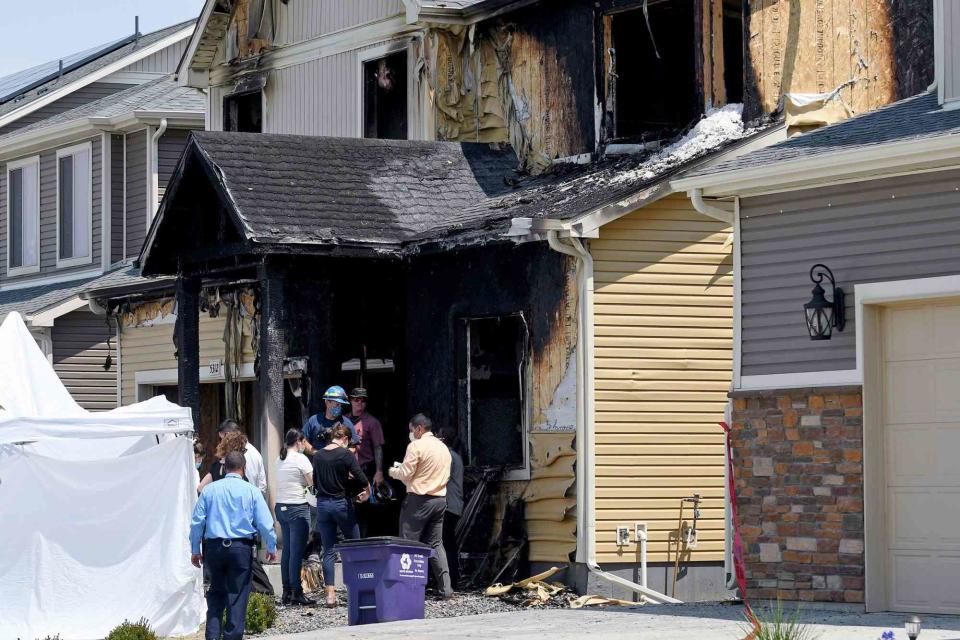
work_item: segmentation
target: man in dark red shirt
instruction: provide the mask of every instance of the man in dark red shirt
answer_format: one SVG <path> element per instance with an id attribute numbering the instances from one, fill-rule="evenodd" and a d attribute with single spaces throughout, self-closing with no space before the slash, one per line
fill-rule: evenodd
<path id="1" fill-rule="evenodd" d="M 383 469 L 383 446 L 385 441 L 382 426 L 378 419 L 367 412 L 366 408 L 368 395 L 365 388 L 354 388 L 349 395 L 352 411 L 350 418 L 354 425 L 360 442 L 357 449 L 358 464 L 375 487 L 384 482 Z M 357 515 L 362 537 L 375 532 L 370 529 L 376 529 L 377 510 L 372 508 L 370 504 L 358 505 Z"/>

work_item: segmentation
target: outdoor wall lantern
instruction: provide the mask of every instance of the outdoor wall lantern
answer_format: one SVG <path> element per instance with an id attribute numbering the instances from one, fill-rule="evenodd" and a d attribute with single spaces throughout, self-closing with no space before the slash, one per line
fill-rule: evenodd
<path id="1" fill-rule="evenodd" d="M 815 286 L 812 291 L 812 299 L 804 305 L 805 318 L 811 340 L 829 340 L 832 334 L 832 330 L 834 326 L 839 331 L 843 331 L 845 325 L 844 306 L 844 293 L 836 284 L 831 270 L 822 264 L 815 264 L 810 271 L 810 277 Z M 828 279 L 832 290 L 832 301 L 828 301 L 825 296 L 825 290 L 821 285 L 825 277 Z"/>
<path id="2" fill-rule="evenodd" d="M 907 619 L 905 623 L 905 630 L 910 640 L 916 640 L 920 634 L 921 628 L 921 619 L 914 615 Z"/>

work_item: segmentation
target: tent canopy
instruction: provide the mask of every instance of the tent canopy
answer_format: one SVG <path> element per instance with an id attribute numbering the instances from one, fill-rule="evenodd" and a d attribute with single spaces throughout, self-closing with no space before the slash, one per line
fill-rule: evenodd
<path id="1" fill-rule="evenodd" d="M 120 622 L 146 617 L 160 637 L 195 633 L 205 613 L 201 572 L 191 566 L 188 531 L 198 483 L 192 452 L 192 438 L 178 436 L 193 432 L 191 412 L 160 397 L 139 404 L 101 413 L 88 413 L 73 400 L 17 313 L 10 313 L 0 327 L 0 541 L 0 640 L 58 635 L 65 640 L 101 639 Z"/>
<path id="2" fill-rule="evenodd" d="M 190 410 L 171 403 L 162 397 L 105 412 L 91 413 L 79 406 L 71 396 L 42 352 L 18 313 L 9 313 L 0 327 L 0 438 L 0 444 L 30 442 L 53 438 L 70 438 L 93 439 L 166 434 L 184 434 L 194 431 Z"/>

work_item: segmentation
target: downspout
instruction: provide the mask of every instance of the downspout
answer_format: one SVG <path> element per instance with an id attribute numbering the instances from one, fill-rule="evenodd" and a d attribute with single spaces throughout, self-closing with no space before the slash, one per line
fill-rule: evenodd
<path id="1" fill-rule="evenodd" d="M 153 134 L 150 141 L 151 147 L 151 206 L 150 211 L 151 221 L 158 208 L 159 204 L 159 139 L 165 133 L 168 124 L 166 118 L 162 118 L 158 128 Z"/>
<path id="2" fill-rule="evenodd" d="M 725 445 L 724 476 L 724 491 L 725 495 L 724 508 L 724 523 L 725 545 L 724 560 L 725 588 L 729 590 L 737 588 L 737 582 L 733 556 L 732 516 L 730 507 L 729 482 L 729 464 Z M 731 237 L 734 243 L 733 250 L 736 251 L 736 238 L 733 237 L 736 231 L 737 225 L 734 218 L 736 214 L 707 203 L 704 199 L 702 189 L 696 188 L 687 192 L 695 209 L 703 215 L 726 222 L 732 226 Z M 732 424 L 731 403 L 728 400 L 724 418 L 728 424 Z M 734 277 L 738 277 L 735 272 Z"/>
<path id="3" fill-rule="evenodd" d="M 596 560 L 595 511 L 595 464 L 593 456 L 595 436 L 594 421 L 594 372 L 593 293 L 594 283 L 593 260 L 588 250 L 578 238 L 571 238 L 569 243 L 560 242 L 558 231 L 550 230 L 546 238 L 552 250 L 577 258 L 577 281 L 580 295 L 577 350 L 577 387 L 578 411 L 576 423 L 578 541 L 576 560 L 586 565 L 589 572 L 606 581 L 640 594 L 643 599 L 655 603 L 679 603 L 680 601 L 601 569 Z"/>

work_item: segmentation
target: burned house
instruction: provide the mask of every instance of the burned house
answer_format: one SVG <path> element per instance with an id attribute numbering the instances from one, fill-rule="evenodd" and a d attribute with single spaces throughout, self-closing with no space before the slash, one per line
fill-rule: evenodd
<path id="1" fill-rule="evenodd" d="M 922 55 L 893 70 L 894 51 L 928 46 L 922 11 L 902 21 L 901 8 L 819 6 L 817 17 L 788 2 L 496 1 L 269 2 L 209 0 L 179 68 L 178 82 L 207 90 L 210 132 L 192 138 L 140 257 L 144 276 L 90 293 L 121 319 L 123 401 L 152 393 L 181 394 L 207 426 L 225 415 L 243 415 L 251 437 L 271 460 L 284 426 L 301 424 L 325 384 L 363 382 L 378 399 L 378 413 L 388 427 L 388 456 L 401 455 L 406 417 L 420 409 L 461 432 L 470 467 L 504 469 L 492 518 L 499 522 L 519 497 L 531 563 L 576 564 L 567 579 L 592 592 L 611 582 L 621 596 L 631 593 L 644 556 L 651 566 L 646 590 L 694 600 L 724 594 L 730 574 L 722 421 L 734 365 L 734 208 L 673 187 L 671 180 L 784 138 L 781 109 L 797 130 L 873 108 L 930 79 Z M 794 112 L 784 94 L 822 94 Z M 809 48 L 810 34 L 829 34 L 829 45 Z M 814 64 L 821 70 L 815 77 L 793 72 Z"/>

